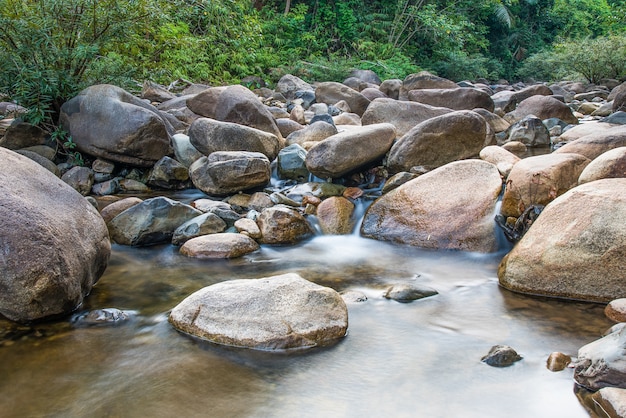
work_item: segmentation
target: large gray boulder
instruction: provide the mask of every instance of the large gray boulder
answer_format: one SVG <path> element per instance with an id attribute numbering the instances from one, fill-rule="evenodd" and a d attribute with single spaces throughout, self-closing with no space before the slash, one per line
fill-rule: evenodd
<path id="1" fill-rule="evenodd" d="M 418 124 L 435 117 L 452 112 L 450 108 L 442 108 L 416 102 L 399 101 L 392 99 L 380 98 L 371 102 L 361 119 L 363 125 L 367 125 L 381 123 L 390 123 L 394 125 L 396 129 L 396 137 L 401 137 Z"/>
<path id="2" fill-rule="evenodd" d="M 180 225 L 193 218 L 202 214 L 202 212 L 190 206 L 165 197 L 154 197 L 132 206 L 114 217 L 108 224 L 111 237 L 117 244 L 136 246 L 147 246 L 171 242 L 174 232 Z"/>
<path id="3" fill-rule="evenodd" d="M 502 201 L 501 214 L 506 217 L 519 217 L 526 210 L 532 206 L 543 206 L 577 185 L 579 177 L 585 167 L 589 164 L 590 160 L 579 154 L 559 154 L 554 153 L 530 157 L 523 159 L 514 165 L 507 179 L 506 186 Z"/>
<path id="4" fill-rule="evenodd" d="M 449 108 L 455 110 L 471 110 L 475 108 L 484 108 L 490 112 L 494 112 L 494 103 L 490 96 L 485 92 L 474 88 L 466 87 L 461 88 L 445 89 L 420 89 L 409 91 L 408 96 L 409 100 L 426 104 L 433 106 Z"/>
<path id="5" fill-rule="evenodd" d="M 453 161 L 464 159 L 477 156 L 485 144 L 487 132 L 487 122 L 475 112 L 466 110 L 457 111 L 432 118 L 414 127 L 396 142 L 391 149 L 388 156 L 387 165 L 393 173 L 408 171 L 415 166 L 423 166 L 427 168 L 436 168 Z"/>
<path id="6" fill-rule="evenodd" d="M 263 153 L 238 151 L 219 151 L 211 153 L 208 157 L 203 157 L 192 164 L 189 170 L 191 179 L 195 187 L 210 195 L 228 195 L 266 185 L 270 181 L 271 172 L 269 159 Z"/>
<path id="7" fill-rule="evenodd" d="M 544 124 L 541 119 L 533 115 L 527 115 L 522 119 L 511 125 L 508 131 L 508 137 L 506 142 L 520 142 L 530 147 L 539 146 L 547 146 L 551 144 L 550 132 Z"/>
<path id="8" fill-rule="evenodd" d="M 337 178 L 370 163 L 380 159 L 388 152 L 396 136 L 395 127 L 391 124 L 385 123 L 351 128 L 327 138 L 310 148 L 305 161 L 308 171 L 320 178 Z"/>
<path id="9" fill-rule="evenodd" d="M 548 204 L 523 237 L 503 260 L 498 273 L 501 285 L 511 290 L 529 294 L 598 302 L 607 302 L 614 299 L 626 297 L 626 271 L 623 264 L 626 253 L 626 179 L 614 178 L 594 181 L 574 188 Z"/>
<path id="10" fill-rule="evenodd" d="M 172 325 L 180 331 L 218 344 L 264 350 L 277 350 L 300 349 L 328 345 L 345 336 L 348 325 L 348 315 L 346 306 L 341 297 L 336 291 L 310 282 L 293 273 L 258 279 L 246 279 L 227 281 L 206 287 L 189 296 L 173 309 L 169 318 Z"/>
<path id="11" fill-rule="evenodd" d="M 330 104 L 335 104 L 342 100 L 346 102 L 350 108 L 351 112 L 355 113 L 362 117 L 370 102 L 368 99 L 359 92 L 343 84 L 335 82 L 324 82 L 318 84 L 315 92 L 316 102 Z"/>
<path id="12" fill-rule="evenodd" d="M 253 92 L 241 85 L 230 85 L 232 86 L 210 88 L 194 96 L 190 97 L 187 101 L 187 106 L 194 112 L 202 116 L 224 122 L 230 122 L 255 128 L 275 135 L 277 138 L 282 139 L 280 131 L 270 111 L 263 104 Z"/>
<path id="13" fill-rule="evenodd" d="M 258 152 L 264 154 L 271 161 L 275 159 L 281 147 L 281 141 L 274 135 L 264 131 L 235 123 L 223 122 L 208 118 L 199 118 L 192 123 L 188 131 L 188 135 L 191 143 L 195 148 L 207 156 L 216 151 L 243 151 Z"/>
<path id="14" fill-rule="evenodd" d="M 2 222 L 0 261 L 0 314 L 13 321 L 28 322 L 51 316 L 67 314 L 78 308 L 105 270 L 110 256 L 110 239 L 105 223 L 93 206 L 81 195 L 47 170 L 28 159 L 4 148 L 0 148 L 0 218 Z"/>
<path id="15" fill-rule="evenodd" d="M 172 151 L 170 135 L 174 133 L 172 126 L 160 115 L 158 109 L 118 87 L 110 85 L 94 85 L 83 90 L 75 97 L 63 104 L 61 108 L 60 123 L 71 136 L 76 146 L 77 151 L 112 161 L 143 167 L 148 167 Z"/>
<path id="16" fill-rule="evenodd" d="M 497 248 L 494 217 L 495 207 L 502 183 L 499 173 L 495 165 L 481 160 L 465 160 L 451 163 L 411 180 L 392 190 L 375 201 L 367 210 L 361 228 L 361 234 L 366 237 L 426 248 L 439 249 L 449 249 L 482 252 L 494 252 Z"/>

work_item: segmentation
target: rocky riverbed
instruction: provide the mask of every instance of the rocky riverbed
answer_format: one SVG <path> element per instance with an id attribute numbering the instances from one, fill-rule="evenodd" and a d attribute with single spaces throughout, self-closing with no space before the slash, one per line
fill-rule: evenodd
<path id="1" fill-rule="evenodd" d="M 626 254 L 626 114 L 622 111 L 625 85 L 608 79 L 606 86 L 585 86 L 579 83 L 520 85 L 454 82 L 428 74 L 413 74 L 402 80 L 379 80 L 374 73 L 357 71 L 343 83 L 323 82 L 311 85 L 293 76 L 283 76 L 274 90 L 192 85 L 176 94 L 147 82 L 139 98 L 110 84 L 90 87 L 62 106 L 61 122 L 84 157 L 84 167 L 59 160 L 44 133 L 19 121 L 19 106 L 4 104 L 6 116 L 17 116 L 0 141 L 3 235 L 0 313 L 10 320 L 24 323 L 53 318 L 65 318 L 88 301 L 88 295 L 105 270 L 110 256 L 110 244 L 134 247 L 170 245 L 184 257 L 207 263 L 251 257 L 266 248 L 302 245 L 321 233 L 332 237 L 356 233 L 363 238 L 431 251 L 495 255 L 499 260 L 498 283 L 506 289 L 531 295 L 606 304 L 613 300 L 610 318 L 621 323 L 619 298 L 626 297 L 624 258 Z M 172 311 L 171 324 L 182 332 L 217 343 L 266 350 L 308 348 L 343 339 L 349 329 L 345 303 L 331 284 L 306 296 L 295 293 L 296 281 L 313 278 L 288 275 L 255 276 L 252 282 L 232 282 L 255 297 L 238 301 L 226 285 L 201 289 L 206 296 L 191 296 Z M 616 416 L 624 416 L 626 372 L 623 329 L 617 326 L 607 337 L 582 348 L 573 363 L 575 381 L 594 392 L 593 401 Z M 133 316 L 106 311 L 87 318 L 115 323 Z M 503 230 L 515 244 L 505 257 L 498 256 L 504 247 L 498 240 Z M 173 198 L 177 190 L 199 190 L 197 198 L 182 201 Z M 386 294 L 418 295 L 425 289 L 400 287 Z M 217 318 L 239 317 L 242 321 L 214 327 Z M 312 319 L 299 319 L 297 312 L 317 312 Z M 267 281 L 267 294 L 254 287 Z M 443 297 L 434 290 L 427 299 Z M 256 336 L 243 332 L 254 328 Z"/>

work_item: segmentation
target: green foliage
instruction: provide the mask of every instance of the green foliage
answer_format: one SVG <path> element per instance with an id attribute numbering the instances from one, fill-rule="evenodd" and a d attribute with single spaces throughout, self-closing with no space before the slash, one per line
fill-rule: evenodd
<path id="1" fill-rule="evenodd" d="M 611 15 L 611 10 L 606 0 L 555 0 L 551 13 L 556 26 L 560 28 L 559 32 L 569 38 L 582 38 L 590 36 L 596 36 L 605 35 Z"/>
<path id="2" fill-rule="evenodd" d="M 529 58 L 519 72 L 520 76 L 542 78 L 546 80 L 556 80 L 570 77 L 577 78 L 581 77 L 591 83 L 596 83 L 605 78 L 626 79 L 626 38 L 622 36 L 609 36 L 592 39 L 588 38 L 583 40 L 562 42 L 547 51 L 542 52 Z"/>

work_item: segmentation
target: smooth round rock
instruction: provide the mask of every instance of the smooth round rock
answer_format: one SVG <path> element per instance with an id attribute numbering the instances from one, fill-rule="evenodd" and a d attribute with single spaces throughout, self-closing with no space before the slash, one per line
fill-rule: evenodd
<path id="1" fill-rule="evenodd" d="M 253 239 L 246 235 L 237 233 L 220 233 L 216 234 L 205 235 L 193 238 L 187 241 L 181 246 L 180 253 L 188 257 L 218 259 L 225 259 L 236 258 L 255 251 L 259 249 L 259 245 Z"/>
<path id="2" fill-rule="evenodd" d="M 621 299 L 616 299 L 608 303 L 604 311 L 606 316 L 613 321 L 618 323 L 622 322 L 626 322 L 626 298 L 619 298 Z"/>

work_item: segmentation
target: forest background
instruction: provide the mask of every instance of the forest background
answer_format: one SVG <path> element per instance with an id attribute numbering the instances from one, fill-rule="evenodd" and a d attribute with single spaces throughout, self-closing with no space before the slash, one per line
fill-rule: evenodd
<path id="1" fill-rule="evenodd" d="M 0 95 L 31 109 L 27 116 L 31 122 L 49 127 L 52 133 L 61 104 L 90 84 L 109 82 L 133 91 L 144 79 L 167 85 L 177 78 L 214 85 L 238 83 L 247 76 L 257 76 L 271 85 L 288 72 L 309 81 L 342 81 L 353 68 L 374 70 L 382 79 L 399 78 L 423 70 L 454 80 L 541 80 L 580 79 L 598 84 L 603 78 L 626 78 L 626 0 L 376 0 L 372 1 L 302 0 L 0 0 Z"/>

